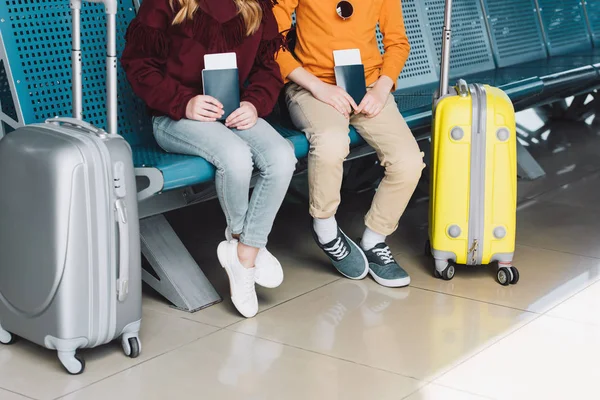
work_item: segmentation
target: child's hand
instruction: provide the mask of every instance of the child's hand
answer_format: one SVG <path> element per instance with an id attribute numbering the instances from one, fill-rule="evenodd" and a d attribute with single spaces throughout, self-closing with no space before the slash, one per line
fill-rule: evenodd
<path id="1" fill-rule="evenodd" d="M 214 122 L 224 114 L 223 105 L 216 99 L 210 96 L 198 95 L 191 99 L 188 103 L 186 109 L 186 119 L 195 120 L 203 122 Z"/>
<path id="2" fill-rule="evenodd" d="M 339 87 L 321 82 L 312 92 L 313 96 L 317 99 L 333 107 L 348 119 L 352 110 L 358 107 L 350 95 L 346 91 Z"/>
<path id="3" fill-rule="evenodd" d="M 251 128 L 257 123 L 258 117 L 257 111 L 255 107 L 252 103 L 246 101 L 242 101 L 239 108 L 235 111 L 226 119 L 225 124 L 228 128 L 234 128 L 238 130 L 246 130 Z"/>
<path id="4" fill-rule="evenodd" d="M 393 82 L 388 76 L 382 76 L 373 87 L 371 90 L 369 90 L 361 102 L 356 112 L 365 114 L 367 117 L 372 118 L 377 116 L 382 111 L 386 104 L 390 95 L 390 91 L 393 86 Z"/>

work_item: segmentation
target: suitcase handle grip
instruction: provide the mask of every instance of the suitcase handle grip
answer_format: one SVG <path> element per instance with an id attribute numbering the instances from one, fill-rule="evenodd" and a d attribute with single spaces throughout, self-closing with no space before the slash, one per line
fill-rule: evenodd
<path id="1" fill-rule="evenodd" d="M 118 7 L 118 3 L 117 0 L 87 0 L 85 1 L 96 3 L 103 3 L 105 7 L 106 11 L 106 14 L 111 14 L 116 15 Z M 72 8 L 81 9 L 81 6 L 82 0 L 71 0 L 71 6 Z"/>
<path id="2" fill-rule="evenodd" d="M 88 133 L 92 133 L 101 138 L 103 138 L 108 134 L 104 130 L 100 129 L 89 123 L 85 121 L 74 118 L 66 117 L 58 117 L 46 120 L 46 123 L 49 123 L 57 125 L 67 125 L 79 128 L 84 130 L 88 132 Z"/>
<path id="3" fill-rule="evenodd" d="M 129 225 L 127 219 L 127 210 L 124 202 L 122 198 L 118 198 L 115 204 L 115 207 L 117 215 L 119 233 L 119 276 L 117 282 L 117 293 L 118 301 L 121 302 L 125 301 L 129 292 L 128 284 L 129 280 Z"/>

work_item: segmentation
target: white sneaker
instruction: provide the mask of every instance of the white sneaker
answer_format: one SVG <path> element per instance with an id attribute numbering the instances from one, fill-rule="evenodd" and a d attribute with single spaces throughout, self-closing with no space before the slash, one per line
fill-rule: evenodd
<path id="1" fill-rule="evenodd" d="M 266 288 L 276 288 L 280 286 L 284 279 L 284 273 L 280 262 L 265 248 L 261 248 L 258 253 L 256 263 L 255 282 L 259 285 Z M 231 231 L 227 227 L 225 234 L 227 241 L 235 240 L 232 236 Z"/>
<path id="2" fill-rule="evenodd" d="M 254 317 L 258 311 L 258 302 L 255 287 L 255 272 L 256 268 L 245 268 L 240 262 L 237 253 L 237 249 L 238 243 L 234 241 L 225 241 L 219 244 L 217 251 L 218 258 L 222 266 L 226 271 L 229 278 L 230 284 L 231 299 L 236 308 L 244 317 L 249 318 Z"/>

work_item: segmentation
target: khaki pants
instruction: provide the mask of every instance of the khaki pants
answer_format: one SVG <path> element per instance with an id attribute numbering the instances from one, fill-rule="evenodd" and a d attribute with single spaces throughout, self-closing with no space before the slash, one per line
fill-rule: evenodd
<path id="1" fill-rule="evenodd" d="M 366 217 L 365 222 L 370 229 L 384 235 L 389 235 L 397 229 L 398 223 L 418 183 L 424 167 L 423 156 L 412 133 L 401 115 L 391 93 L 382 112 L 374 118 L 368 118 L 362 114 L 354 115 L 348 120 L 334 108 L 314 98 L 311 93 L 293 83 L 286 87 L 286 99 L 292 120 L 296 127 L 305 133 L 310 143 L 309 166 L 310 213 L 315 218 L 327 218 L 335 215 L 341 199 L 340 193 L 343 175 L 343 163 L 350 152 L 349 125 L 354 126 L 358 132 L 376 152 L 385 171 L 385 175 L 375 195 L 371 208 Z"/>

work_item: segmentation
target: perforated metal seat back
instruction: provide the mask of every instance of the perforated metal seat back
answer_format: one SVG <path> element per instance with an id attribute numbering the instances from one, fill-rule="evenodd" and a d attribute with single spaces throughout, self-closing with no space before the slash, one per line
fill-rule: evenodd
<path id="1" fill-rule="evenodd" d="M 546 58 L 547 54 L 536 7 L 535 0 L 483 0 L 491 37 L 491 42 L 498 67 L 504 67 L 535 60 Z"/>
<path id="2" fill-rule="evenodd" d="M 439 79 L 436 70 L 436 58 L 431 39 L 426 34 L 424 29 L 426 18 L 423 8 L 421 4 L 422 0 L 403 0 L 402 4 L 405 27 L 411 47 L 410 55 L 398 81 L 398 89 L 410 88 L 435 82 Z M 380 42 L 384 38 L 380 33 L 377 38 Z"/>
<path id="3" fill-rule="evenodd" d="M 600 46 L 600 0 L 584 0 L 584 9 L 586 10 L 590 28 L 592 36 L 592 41 L 596 47 Z"/>
<path id="4" fill-rule="evenodd" d="M 495 65 L 492 54 L 491 47 L 481 6 L 480 0 L 457 0 L 453 2 L 452 27 L 452 45 L 450 67 L 450 77 L 452 78 L 494 69 Z M 423 29 L 432 39 L 436 56 L 436 64 L 438 75 L 441 53 L 445 0 L 419 0 L 425 9 L 426 23 Z"/>
<path id="5" fill-rule="evenodd" d="M 64 0 L 0 0 L 0 30 L 2 37 L 2 64 L 0 68 L 0 81 L 3 121 L 19 125 L 40 122 L 56 116 L 68 116 L 72 114 L 71 89 L 71 21 L 69 3 Z M 104 10 L 102 5 L 84 2 L 82 13 L 83 92 L 83 110 L 85 120 L 99 127 L 106 127 L 105 88 L 105 33 Z M 149 117 L 143 103 L 134 96 L 119 64 L 119 132 L 133 145 L 153 142 Z M 117 44 L 119 57 L 123 49 L 125 31 L 135 12 L 133 0 L 121 0 L 119 4 Z M 8 64 L 10 73 L 5 69 Z"/>
<path id="6" fill-rule="evenodd" d="M 582 5 L 580 0 L 538 0 L 539 9 L 544 31 L 545 33 L 549 52 L 551 56 L 565 54 L 576 50 L 587 49 L 591 48 L 591 41 Z"/>

